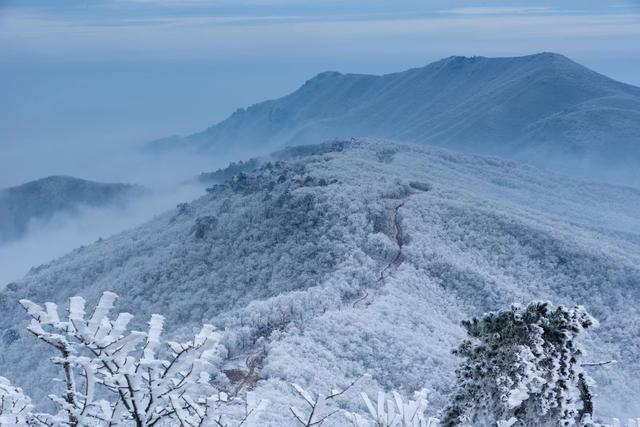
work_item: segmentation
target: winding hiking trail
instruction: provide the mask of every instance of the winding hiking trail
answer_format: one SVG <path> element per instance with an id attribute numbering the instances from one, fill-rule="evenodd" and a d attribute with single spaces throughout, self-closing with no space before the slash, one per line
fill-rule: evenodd
<path id="1" fill-rule="evenodd" d="M 396 255 L 391 262 L 382 269 L 378 280 L 379 282 L 383 281 L 385 277 L 385 273 L 393 267 L 395 271 L 402 262 L 403 250 L 402 231 L 400 223 L 398 216 L 399 209 L 405 205 L 405 200 L 399 204 L 395 206 L 394 211 L 393 221 L 394 235 L 393 237 L 395 241 L 398 248 Z"/>
<path id="2" fill-rule="evenodd" d="M 393 239 L 396 243 L 398 249 L 396 254 L 392 260 L 379 272 L 378 283 L 384 282 L 385 278 L 391 273 L 390 270 L 394 271 L 401 265 L 403 257 L 403 247 L 402 230 L 398 214 L 400 209 L 406 204 L 406 200 L 396 205 L 393 209 Z M 369 292 L 365 290 L 363 295 L 354 301 L 352 305 L 354 308 L 361 302 L 365 300 L 369 297 Z"/>

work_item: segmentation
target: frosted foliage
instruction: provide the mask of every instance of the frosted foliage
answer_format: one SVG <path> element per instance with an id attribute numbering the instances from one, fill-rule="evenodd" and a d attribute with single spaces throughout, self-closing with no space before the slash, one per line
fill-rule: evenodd
<path id="1" fill-rule="evenodd" d="M 0 377 L 0 425 L 16 426 L 33 424 L 36 420 L 33 414 L 33 406 L 29 397 L 25 395 L 21 389 L 13 386 L 9 380 L 4 377 Z"/>
<path id="2" fill-rule="evenodd" d="M 447 404 L 459 360 L 450 353 L 466 338 L 460 321 L 518 303 L 547 300 L 566 306 L 583 305 L 602 324 L 584 339 L 585 361 L 618 360 L 619 364 L 590 370 L 597 384 L 593 405 L 598 413 L 626 419 L 639 415 L 640 376 L 640 343 L 638 328 L 640 289 L 640 193 L 634 189 L 589 183 L 551 174 L 513 162 L 490 158 L 469 156 L 430 147 L 378 141 L 349 141 L 292 149 L 261 160 L 257 170 L 217 184 L 199 198 L 162 215 L 137 228 L 77 250 L 49 264 L 35 268 L 25 278 L 0 290 L 0 372 L 31 397 L 34 405 L 47 411 L 48 394 L 62 395 L 65 383 L 51 381 L 62 372 L 47 361 L 51 348 L 30 338 L 18 300 L 49 301 L 66 309 L 68 298 L 81 294 L 86 300 L 85 319 L 89 319 L 104 290 L 119 294 L 118 311 L 137 314 L 110 317 L 114 329 L 148 331 L 152 313 L 164 315 L 162 337 L 179 342 L 191 340 L 205 322 L 218 326 L 226 349 L 213 380 L 217 387 L 231 396 L 238 386 L 272 402 L 260 423 L 265 426 L 294 426 L 290 406 L 302 408 L 291 382 L 316 392 L 342 387 L 363 374 L 372 375 L 364 390 L 374 401 L 377 390 L 397 390 L 407 396 L 414 390 L 428 389 L 432 417 Z M 345 410 L 356 411 L 361 404 L 359 397 L 346 402 Z M 345 421 L 330 417 L 322 427 L 331 427 Z M 154 358 L 163 358 L 164 345 L 153 350 Z M 522 391 L 511 394 L 513 405 L 523 397 Z M 81 390 L 83 376 L 75 377 Z M 146 335 L 137 348 L 147 344 Z"/>
<path id="3" fill-rule="evenodd" d="M 589 377 L 580 365 L 582 351 L 576 338 L 584 330 L 596 324 L 595 320 L 582 308 L 551 307 L 549 303 L 532 303 L 526 307 L 514 306 L 509 310 L 486 314 L 482 317 L 462 322 L 470 338 L 455 351 L 464 360 L 457 372 L 457 388 L 445 413 L 443 426 L 450 427 L 467 424 L 475 425 L 508 424 L 506 420 L 517 420 L 517 425 L 528 426 L 532 425 L 552 427 L 582 425 L 581 421 L 593 412 L 590 392 L 588 388 Z"/>
<path id="4" fill-rule="evenodd" d="M 104 292 L 89 319 L 85 318 L 85 299 L 79 296 L 70 297 L 68 320 L 61 320 L 54 303 L 46 303 L 44 308 L 26 299 L 19 301 L 32 319 L 28 330 L 59 353 L 52 361 L 63 369 L 65 389 L 61 395 L 51 394 L 50 398 L 59 410 L 54 414 L 35 412 L 30 400 L 23 395 L 21 390 L 12 387 L 7 380 L 1 378 L 0 385 L 4 403 L 10 404 L 11 411 L 2 412 L 4 417 L 15 417 L 17 425 L 70 426 L 99 426 L 122 425 L 149 426 L 210 426 L 219 425 L 224 418 L 240 418 L 239 423 L 252 423 L 264 405 L 260 403 L 243 414 L 237 409 L 242 400 L 235 396 L 231 398 L 211 385 L 211 377 L 220 372 L 218 366 L 226 349 L 220 344 L 221 334 L 212 325 L 204 325 L 191 341 L 181 343 L 162 340 L 164 317 L 152 314 L 147 332 L 129 331 L 126 327 L 133 316 L 122 312 L 112 321 L 109 316 L 118 295 L 111 292 Z"/>
<path id="5" fill-rule="evenodd" d="M 357 413 L 347 413 L 346 416 L 354 427 L 366 427 L 370 426 L 381 427 L 439 427 L 440 424 L 437 418 L 427 416 L 426 411 L 428 407 L 427 390 L 422 390 L 414 393 L 414 399 L 405 400 L 396 390 L 391 392 L 392 399 L 386 394 L 382 392 L 378 392 L 377 399 L 374 403 L 364 391 L 361 395 L 368 412 L 365 416 Z"/>
<path id="6" fill-rule="evenodd" d="M 334 389 L 326 395 L 312 393 L 295 383 L 291 385 L 304 405 L 303 409 L 293 406 L 289 408 L 295 420 L 297 425 L 305 427 L 318 426 L 337 419 L 337 425 L 350 425 L 354 427 L 439 427 L 439 422 L 437 418 L 427 416 L 426 411 L 428 407 L 428 390 L 421 390 L 414 393 L 414 399 L 405 400 L 399 392 L 394 390 L 390 393 L 378 392 L 377 401 L 373 404 L 366 392 L 360 392 L 361 402 L 367 407 L 363 412 L 356 403 L 356 411 L 348 411 L 341 408 L 348 401 L 352 401 L 357 398 L 354 393 L 350 393 L 351 388 L 357 383 L 358 379 L 343 389 Z"/>

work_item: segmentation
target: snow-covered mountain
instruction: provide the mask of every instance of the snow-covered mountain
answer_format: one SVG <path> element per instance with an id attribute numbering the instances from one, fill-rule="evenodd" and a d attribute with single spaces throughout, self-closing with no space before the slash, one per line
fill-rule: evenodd
<path id="1" fill-rule="evenodd" d="M 154 311 L 167 315 L 167 326 L 175 336 L 191 334 L 202 322 L 210 320 L 225 329 L 229 366 L 240 370 L 248 354 L 264 351 L 255 393 L 272 401 L 264 426 L 294 426 L 288 407 L 295 400 L 288 382 L 295 381 L 314 392 L 344 385 L 367 372 L 373 379 L 362 387 L 395 387 L 409 392 L 425 385 L 433 390 L 434 405 L 441 405 L 450 387 L 457 361 L 450 353 L 464 338 L 460 320 L 486 311 L 536 299 L 548 299 L 556 303 L 583 304 L 602 324 L 587 340 L 589 361 L 616 359 L 618 364 L 593 370 L 598 382 L 595 412 L 622 417 L 638 414 L 640 334 L 638 328 L 640 289 L 640 192 L 634 189 L 579 181 L 548 173 L 510 161 L 459 154 L 434 147 L 373 141 L 355 141 L 296 147 L 277 153 L 254 172 L 243 173 L 210 188 L 202 198 L 183 204 L 140 227 L 84 247 L 35 270 L 0 293 L 0 373 L 41 399 L 50 388 L 39 386 L 51 379 L 45 346 L 35 341 L 25 329 L 26 316 L 16 302 L 21 298 L 64 304 L 70 295 L 82 295 L 94 303 L 102 291 L 111 290 L 121 295 L 119 308 L 136 314 L 139 328 Z M 336 418 L 326 425 L 347 425 Z"/>
<path id="2" fill-rule="evenodd" d="M 31 223 L 35 221 L 45 223 L 57 214 L 72 214 L 84 207 L 100 207 L 124 205 L 132 197 L 138 196 L 147 192 L 143 187 L 127 184 L 116 184 L 95 182 L 66 176 L 51 176 L 13 187 L 0 190 L 0 243 L 20 238 L 26 233 Z"/>
<path id="3" fill-rule="evenodd" d="M 153 148 L 181 147 L 216 152 L 241 148 L 270 151 L 283 145 L 312 143 L 332 138 L 371 137 L 432 144 L 473 153 L 487 154 L 518 159 L 563 172 L 603 177 L 621 182 L 640 183 L 636 170 L 640 152 L 640 88 L 618 82 L 590 70 L 559 54 L 543 53 L 529 56 L 508 58 L 450 57 L 420 68 L 382 76 L 325 72 L 311 79 L 291 95 L 238 110 L 227 119 L 204 131 L 184 138 L 172 137 L 151 144 Z"/>

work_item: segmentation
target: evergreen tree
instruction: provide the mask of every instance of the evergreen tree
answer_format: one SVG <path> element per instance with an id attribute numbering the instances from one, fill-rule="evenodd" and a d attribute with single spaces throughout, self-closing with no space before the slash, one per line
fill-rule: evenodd
<path id="1" fill-rule="evenodd" d="M 548 302 L 536 302 L 524 307 L 516 304 L 506 311 L 485 314 L 481 319 L 475 318 L 462 323 L 470 337 L 454 353 L 463 358 L 463 362 L 457 371 L 457 388 L 443 418 L 442 427 L 465 425 L 479 425 L 495 426 L 498 422 L 515 419 L 514 426 L 568 426 L 579 425 L 581 419 L 593 411 L 587 386 L 587 375 L 578 362 L 582 352 L 576 340 L 580 332 L 598 323 L 581 306 L 570 308 L 560 306 L 553 308 Z"/>

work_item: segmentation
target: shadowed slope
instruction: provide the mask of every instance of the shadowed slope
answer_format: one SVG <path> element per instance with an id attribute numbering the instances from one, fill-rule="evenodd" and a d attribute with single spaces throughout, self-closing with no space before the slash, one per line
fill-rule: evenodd
<path id="1" fill-rule="evenodd" d="M 76 178 L 63 176 L 52 176 L 12 187 L 0 191 L 0 243 L 19 238 L 25 234 L 31 222 L 36 221 L 43 223 L 49 220 L 57 214 L 73 214 L 83 207 L 99 207 L 124 205 L 129 198 L 144 194 L 146 190 L 140 186 L 125 184 L 115 184 L 94 182 Z"/>

